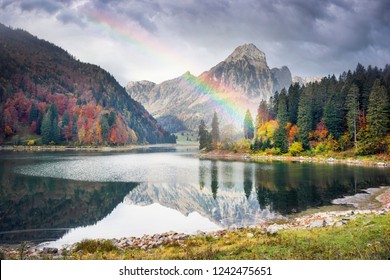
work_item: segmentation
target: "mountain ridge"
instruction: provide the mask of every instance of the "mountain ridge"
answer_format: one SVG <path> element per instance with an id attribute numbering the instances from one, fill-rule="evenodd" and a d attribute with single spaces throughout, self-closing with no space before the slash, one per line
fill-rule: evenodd
<path id="1" fill-rule="evenodd" d="M 19 144 L 21 140 L 27 142 L 33 138 L 33 143 L 54 144 L 68 143 L 101 145 L 105 144 L 120 145 L 134 143 L 157 143 L 174 142 L 173 137 L 159 126 L 155 120 L 140 103 L 131 98 L 110 73 L 95 65 L 80 62 L 63 49 L 47 41 L 40 39 L 21 29 L 13 29 L 0 24 L 0 116 L 0 143 Z M 49 110 L 51 118 L 47 120 Z"/>
<path id="2" fill-rule="evenodd" d="M 283 66 L 280 68 L 269 68 L 266 59 L 266 55 L 253 44 L 245 44 L 236 48 L 227 58 L 208 70 L 196 77 L 188 72 L 179 77 L 163 82 L 143 91 L 139 90 L 144 82 L 131 82 L 126 86 L 126 90 L 130 96 L 141 103 L 152 115 L 158 119 L 166 115 L 172 115 L 183 121 L 187 128 L 192 130 L 196 130 L 200 120 L 204 118 L 206 122 L 210 122 L 214 110 L 219 110 L 213 106 L 212 94 L 217 93 L 218 97 L 228 102 L 233 103 L 238 101 L 242 102 L 241 107 L 245 106 L 254 113 L 261 99 L 268 100 L 275 92 L 291 85 L 292 81 L 291 73 L 287 66 Z M 194 81 L 204 87 L 201 93 L 195 86 L 189 84 L 186 80 Z M 241 126 L 238 122 L 234 125 Z"/>

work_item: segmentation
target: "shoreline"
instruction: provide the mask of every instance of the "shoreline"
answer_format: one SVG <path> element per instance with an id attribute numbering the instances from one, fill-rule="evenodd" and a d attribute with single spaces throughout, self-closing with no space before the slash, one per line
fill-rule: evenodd
<path id="1" fill-rule="evenodd" d="M 390 167 L 390 160 L 379 160 L 372 158 L 368 157 L 364 157 L 361 159 L 356 157 L 354 158 L 338 158 L 336 154 L 332 156 L 325 157 L 291 156 L 282 155 L 278 156 L 274 155 L 260 155 L 240 152 L 236 153 L 228 151 L 215 150 L 208 152 L 200 152 L 197 156 L 201 159 L 219 160 L 238 161 L 251 161 L 255 162 L 268 161 L 281 161 L 290 162 L 313 163 L 343 164 L 352 165 L 365 166 Z"/>
<path id="2" fill-rule="evenodd" d="M 234 227 L 210 232 L 205 232 L 199 231 L 193 234 L 180 233 L 176 232 L 168 232 L 151 235 L 145 235 L 141 237 L 128 237 L 105 239 L 89 239 L 90 243 L 102 244 L 107 241 L 121 252 L 128 250 L 137 251 L 143 254 L 155 250 L 162 250 L 174 246 L 178 246 L 182 249 L 187 247 L 191 240 L 196 239 L 211 239 L 216 240 L 238 234 L 243 238 L 250 239 L 256 234 L 272 237 L 283 231 L 297 231 L 310 232 L 317 229 L 341 229 L 349 225 L 349 223 L 363 217 L 375 217 L 385 215 L 390 217 L 390 186 L 385 186 L 378 188 L 372 188 L 365 191 L 366 195 L 362 197 L 360 193 L 340 199 L 335 205 L 352 206 L 354 209 L 344 210 L 335 210 L 325 211 L 320 208 L 318 212 L 310 213 L 303 212 L 289 216 L 284 219 L 266 221 L 258 224 L 239 228 Z M 29 260 L 34 259 L 67 259 L 71 253 L 82 256 L 87 253 L 77 247 L 84 241 L 64 245 L 62 248 L 46 247 L 44 242 L 36 245 L 32 244 L 18 244 L 0 245 L 0 251 L 2 259 L 25 259 Z"/>
<path id="3" fill-rule="evenodd" d="M 0 146 L 0 151 L 51 151 L 55 152 L 60 151 L 99 151 L 103 152 L 122 151 L 129 151 L 133 150 L 150 148 L 154 147 L 159 148 L 159 147 L 163 148 L 178 147 L 196 147 L 193 145 L 175 144 L 169 143 L 164 144 L 153 144 L 137 145 L 115 146 Z"/>

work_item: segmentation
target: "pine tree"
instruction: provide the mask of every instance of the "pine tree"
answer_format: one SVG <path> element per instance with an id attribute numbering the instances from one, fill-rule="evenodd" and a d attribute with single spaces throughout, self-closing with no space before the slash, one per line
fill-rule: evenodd
<path id="1" fill-rule="evenodd" d="M 346 101 L 347 115 L 347 124 L 350 135 L 353 135 L 354 141 L 355 149 L 357 149 L 357 128 L 359 112 L 359 90 L 358 88 L 354 83 L 349 90 L 348 93 Z"/>
<path id="2" fill-rule="evenodd" d="M 286 127 L 288 120 L 287 102 L 287 98 L 286 91 L 285 92 L 284 88 L 279 96 L 278 109 L 278 117 L 277 115 L 279 127 L 275 130 L 274 137 L 275 147 L 280 149 L 282 153 L 286 153 L 288 150 L 288 144 L 286 132 Z"/>
<path id="3" fill-rule="evenodd" d="M 38 115 L 36 123 L 36 133 L 39 135 L 41 135 L 41 128 L 43 120 L 43 114 L 41 110 L 38 110 Z"/>
<path id="4" fill-rule="evenodd" d="M 30 123 L 30 126 L 33 121 L 37 121 L 38 115 L 38 110 L 35 105 L 35 103 L 32 103 L 31 108 L 29 114 L 29 125 Z"/>
<path id="5" fill-rule="evenodd" d="M 59 126 L 58 125 L 58 118 L 54 118 L 51 125 L 51 133 L 52 139 L 51 139 L 55 144 L 59 144 L 60 142 L 61 135 Z"/>
<path id="6" fill-rule="evenodd" d="M 62 128 L 64 128 L 64 127 L 69 125 L 70 121 L 70 119 L 69 112 L 66 110 L 63 115 L 62 120 Z"/>
<path id="7" fill-rule="evenodd" d="M 289 118 L 288 116 L 287 99 L 287 94 L 285 89 L 283 89 L 280 94 L 279 96 L 278 107 L 278 112 L 277 116 L 278 122 L 280 126 L 286 126 L 287 123 Z"/>
<path id="8" fill-rule="evenodd" d="M 253 120 L 251 114 L 249 110 L 247 110 L 245 115 L 244 124 L 244 135 L 245 139 L 253 139 L 254 135 L 254 134 Z"/>
<path id="9" fill-rule="evenodd" d="M 47 145 L 48 144 L 50 143 L 52 137 L 51 132 L 51 112 L 52 111 L 48 110 L 43 119 L 41 127 L 42 143 Z"/>
<path id="10" fill-rule="evenodd" d="M 200 150 L 205 149 L 210 149 L 211 147 L 211 136 L 206 127 L 204 120 L 201 120 L 200 124 L 198 128 L 199 146 L 199 148 Z"/>
<path id="11" fill-rule="evenodd" d="M 78 120 L 78 116 L 75 112 L 73 115 L 72 126 L 72 137 L 75 141 L 77 139 L 78 131 L 77 124 Z"/>
<path id="12" fill-rule="evenodd" d="M 300 97 L 298 111 L 298 118 L 297 122 L 299 130 L 299 139 L 305 149 L 309 148 L 309 133 L 312 129 L 313 116 L 312 115 L 312 104 L 310 96 L 309 98 L 309 94 L 306 89 L 303 94 Z"/>
<path id="13" fill-rule="evenodd" d="M 211 126 L 211 132 L 212 144 L 215 149 L 220 141 L 219 123 L 217 114 L 215 111 L 214 113 Z"/>
<path id="14" fill-rule="evenodd" d="M 380 85 L 380 80 L 376 79 L 371 90 L 367 112 L 367 121 L 369 133 L 369 139 L 374 143 L 373 147 L 374 151 L 369 152 L 381 152 L 384 147 L 384 140 L 386 136 L 390 129 L 390 121 L 389 114 L 390 106 L 389 101 L 385 87 Z"/>
<path id="15" fill-rule="evenodd" d="M 333 135 L 336 140 L 338 140 L 340 136 L 343 132 L 343 126 L 344 122 L 343 113 L 343 102 L 340 95 L 338 94 L 332 94 L 326 103 L 324 110 L 324 119 L 327 130 L 328 129 L 329 133 Z"/>
<path id="16" fill-rule="evenodd" d="M 295 83 L 289 87 L 288 94 L 288 100 L 289 122 L 290 122 L 294 125 L 298 124 L 297 123 L 298 109 L 299 102 L 299 98 L 301 90 L 299 83 Z"/>

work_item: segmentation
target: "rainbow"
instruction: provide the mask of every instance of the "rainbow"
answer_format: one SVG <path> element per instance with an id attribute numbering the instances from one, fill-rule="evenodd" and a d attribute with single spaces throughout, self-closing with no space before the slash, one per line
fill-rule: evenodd
<path id="1" fill-rule="evenodd" d="M 155 38 L 145 31 L 140 27 L 135 25 L 130 28 L 118 19 L 101 10 L 89 10 L 86 15 L 89 22 L 123 42 L 137 48 L 141 52 L 148 56 L 151 56 L 170 66 L 175 65 L 184 65 L 191 66 L 191 63 L 174 53 Z M 202 80 L 189 74 L 184 74 L 181 78 L 186 83 L 194 89 L 199 98 L 204 98 L 212 104 L 218 114 L 223 114 L 222 118 L 225 122 L 229 122 L 240 125 L 243 121 L 245 113 L 248 108 L 248 100 L 236 97 L 242 96 L 242 94 L 237 94 L 237 91 L 227 87 L 222 87 L 215 82 Z"/>
<path id="2" fill-rule="evenodd" d="M 236 91 L 226 86 L 222 87 L 215 82 L 202 80 L 189 74 L 185 74 L 180 78 L 192 87 L 198 95 L 198 98 L 206 97 L 210 101 L 217 112 L 221 114 L 225 122 L 231 122 L 229 123 L 239 124 L 243 123 L 244 118 L 246 111 L 248 109 L 248 100 L 241 98 L 236 98 L 243 95 Z"/>
<path id="3" fill-rule="evenodd" d="M 153 36 L 135 24 L 128 26 L 118 18 L 116 18 L 102 10 L 96 10 L 90 9 L 86 14 L 88 21 L 99 29 L 109 34 L 118 40 L 135 48 L 146 56 L 150 56 L 171 67 L 184 65 L 182 64 L 191 65 L 189 61 L 182 57 L 178 57 L 175 53 L 165 46 Z"/>

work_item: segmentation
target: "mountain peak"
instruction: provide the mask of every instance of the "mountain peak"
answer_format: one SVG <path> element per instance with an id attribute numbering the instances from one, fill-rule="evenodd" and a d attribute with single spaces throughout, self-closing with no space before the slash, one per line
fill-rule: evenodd
<path id="1" fill-rule="evenodd" d="M 266 60 L 265 53 L 259 50 L 254 44 L 250 43 L 251 44 L 245 44 L 236 48 L 232 54 L 226 59 L 226 62 L 237 62 L 235 61 L 246 59 L 253 63 L 253 62 L 257 63 L 261 63 L 265 65 L 266 65 Z"/>

